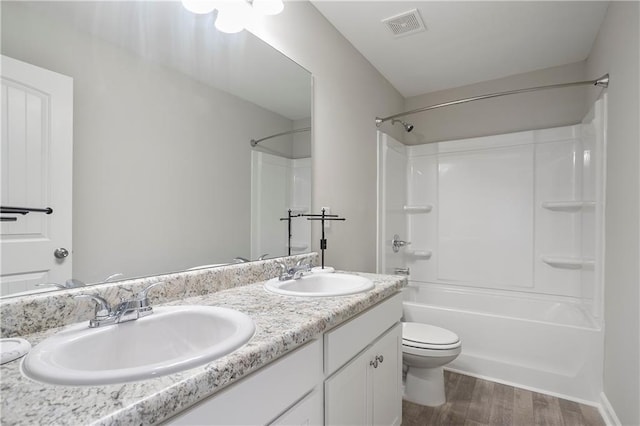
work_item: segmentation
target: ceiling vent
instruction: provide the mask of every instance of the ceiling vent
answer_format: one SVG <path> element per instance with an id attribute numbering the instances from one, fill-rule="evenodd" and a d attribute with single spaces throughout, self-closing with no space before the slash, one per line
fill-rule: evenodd
<path id="1" fill-rule="evenodd" d="M 417 9 L 415 9 L 384 19 L 380 22 L 383 22 L 395 37 L 401 37 L 421 32 L 426 31 L 426 28 Z"/>

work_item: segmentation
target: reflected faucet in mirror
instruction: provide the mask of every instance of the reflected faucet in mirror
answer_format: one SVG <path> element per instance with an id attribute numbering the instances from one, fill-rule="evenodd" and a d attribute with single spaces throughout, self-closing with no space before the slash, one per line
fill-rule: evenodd
<path id="1" fill-rule="evenodd" d="M 64 284 L 56 283 L 41 283 L 35 285 L 38 287 L 54 287 L 60 289 L 66 289 L 82 287 L 86 286 L 87 284 L 78 279 L 70 278 L 72 279 L 66 280 Z M 99 284 L 107 283 L 116 278 L 122 277 L 124 275 L 121 273 L 115 273 L 102 280 Z"/>
<path id="2" fill-rule="evenodd" d="M 243 263 L 250 262 L 252 261 L 248 259 L 243 257 L 236 257 L 233 259 L 233 263 Z M 266 253 L 261 255 L 255 260 L 260 261 L 265 260 L 269 255 L 270 254 Z"/>

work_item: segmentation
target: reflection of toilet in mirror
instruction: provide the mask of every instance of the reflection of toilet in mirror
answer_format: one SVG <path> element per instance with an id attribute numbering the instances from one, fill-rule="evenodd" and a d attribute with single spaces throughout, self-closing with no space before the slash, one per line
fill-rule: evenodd
<path id="1" fill-rule="evenodd" d="M 404 322 L 403 327 L 402 345 L 403 363 L 408 367 L 406 377 L 404 399 L 417 404 L 428 406 L 439 406 L 446 402 L 444 383 L 444 374 L 443 367 L 457 358 L 461 351 L 461 341 L 456 334 L 446 329 L 425 324 L 412 322 Z"/>

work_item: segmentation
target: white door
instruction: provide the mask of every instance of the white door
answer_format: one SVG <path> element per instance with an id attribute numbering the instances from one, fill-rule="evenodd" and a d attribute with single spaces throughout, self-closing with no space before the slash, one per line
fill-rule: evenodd
<path id="1" fill-rule="evenodd" d="M 398 240 L 408 242 L 407 227 L 407 218 L 405 210 L 407 186 L 407 156 L 405 146 L 390 136 L 378 130 L 378 225 L 377 272 L 383 274 L 396 274 L 398 270 L 406 269 L 405 249 L 394 251 L 392 247 L 393 236 L 398 235 Z"/>
<path id="2" fill-rule="evenodd" d="M 1 257 L 0 272 L 0 294 L 4 295 L 36 289 L 35 284 L 51 282 L 63 283 L 72 276 L 72 154 L 73 80 L 69 77 L 7 57 L 1 56 L 2 101 L 2 121 L 1 154 L 0 160 L 1 202 L 2 207 L 50 208 L 54 211 L 50 214 L 31 212 L 26 215 L 3 213 L 4 218 L 18 218 L 14 221 L 2 220 L 0 242 Z M 55 256 L 56 249 L 64 249 L 69 253 L 66 258 L 61 251 Z"/>

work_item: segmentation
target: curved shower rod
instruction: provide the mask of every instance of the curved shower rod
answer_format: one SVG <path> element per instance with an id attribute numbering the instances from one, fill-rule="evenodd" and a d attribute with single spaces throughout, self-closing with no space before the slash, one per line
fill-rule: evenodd
<path id="1" fill-rule="evenodd" d="M 255 147 L 258 143 L 268 139 L 274 138 L 280 136 L 296 133 L 307 131 L 311 131 L 311 127 L 307 127 L 305 128 L 301 128 L 279 133 L 262 138 L 257 140 L 253 139 L 250 140 L 250 146 Z"/>
<path id="2" fill-rule="evenodd" d="M 565 83 L 527 88 L 489 94 L 481 95 L 473 97 L 456 100 L 434 105 L 420 108 L 392 115 L 384 118 L 376 117 L 375 121 L 378 128 L 384 122 L 408 115 L 439 108 L 449 106 L 456 105 L 473 101 L 486 99 L 521 93 L 550 89 L 589 85 L 607 88 L 609 83 L 609 74 L 606 74 L 600 78 L 595 80 L 581 81 L 569 83 Z"/>

